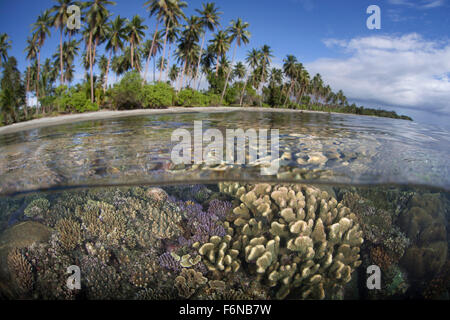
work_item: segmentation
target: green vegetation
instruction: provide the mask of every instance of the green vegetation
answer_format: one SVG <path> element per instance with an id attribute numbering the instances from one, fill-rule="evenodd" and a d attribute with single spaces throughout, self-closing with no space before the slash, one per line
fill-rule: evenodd
<path id="1" fill-rule="evenodd" d="M 136 13 L 130 20 L 110 12 L 113 1 L 105 0 L 74 1 L 70 0 L 55 0 L 55 6 L 41 13 L 34 24 L 24 52 L 29 63 L 23 74 L 18 70 L 16 58 L 7 56 L 12 44 L 7 34 L 0 34 L 0 68 L 2 72 L 0 92 L 0 126 L 48 115 L 94 111 L 102 109 L 119 110 L 125 109 L 230 105 L 235 106 L 253 106 L 361 114 L 412 120 L 391 111 L 369 109 L 350 105 L 342 90 L 335 91 L 323 81 L 321 75 L 317 74 L 312 77 L 293 54 L 284 58 L 282 69 L 271 67 L 274 51 L 267 45 L 249 50 L 244 61 L 235 61 L 237 50 L 250 43 L 250 25 L 239 18 L 232 20 L 228 28 L 221 28 L 221 13 L 215 3 L 206 3 L 191 16 L 187 17 L 183 10 L 188 3 L 178 0 L 150 0 L 143 3 L 144 8 L 155 22 L 153 29 L 145 25 L 142 17 Z M 67 30 L 67 8 L 73 4 L 81 5 L 84 30 Z M 51 36 L 52 29 L 59 36 L 59 44 L 51 57 L 41 58 L 41 48 Z M 74 84 L 77 56 L 85 72 L 83 81 Z M 149 82 L 148 73 L 153 64 L 153 81 Z M 112 86 L 110 78 L 117 79 Z"/>

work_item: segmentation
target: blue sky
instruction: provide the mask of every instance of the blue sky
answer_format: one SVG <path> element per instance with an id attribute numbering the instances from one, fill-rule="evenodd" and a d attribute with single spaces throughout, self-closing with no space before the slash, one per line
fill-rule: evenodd
<path id="1" fill-rule="evenodd" d="M 441 124 L 450 123 L 450 0 L 338 0 L 216 0 L 217 4 L 223 13 L 221 22 L 223 27 L 228 26 L 230 20 L 240 17 L 250 23 L 251 43 L 237 52 L 237 59 L 243 59 L 248 49 L 268 44 L 274 52 L 273 66 L 280 66 L 286 54 L 295 54 L 311 73 L 320 72 L 325 80 L 336 90 L 343 89 L 350 101 L 367 106 L 393 109 L 401 113 L 410 115 L 419 121 Z M 0 33 L 7 32 L 13 41 L 10 54 L 18 58 L 20 70 L 24 70 L 27 65 L 23 52 L 32 24 L 42 10 L 52 6 L 53 0 L 0 0 Z M 145 18 L 150 32 L 154 31 L 155 21 L 149 18 L 143 7 L 144 0 L 116 0 L 117 4 L 109 9 L 114 13 L 130 19 L 136 12 Z M 381 7 L 381 30 L 370 30 L 366 28 L 367 7 L 373 3 Z M 45 44 L 41 54 L 43 58 L 53 55 L 58 45 L 59 35 L 52 29 L 52 36 Z M 188 1 L 186 12 L 189 16 L 206 1 Z M 83 68 L 77 67 L 77 78 L 83 77 Z"/>

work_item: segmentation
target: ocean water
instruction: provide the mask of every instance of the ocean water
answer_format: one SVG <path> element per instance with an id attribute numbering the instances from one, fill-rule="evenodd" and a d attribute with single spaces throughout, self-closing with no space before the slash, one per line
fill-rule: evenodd
<path id="1" fill-rule="evenodd" d="M 268 299 L 449 299 L 450 279 L 449 245 L 450 177 L 449 132 L 401 120 L 333 114 L 254 111 L 167 114 L 81 122 L 0 135 L 0 299 L 194 299 L 221 300 Z M 262 175 L 264 164 L 257 161 L 239 164 L 221 159 L 216 163 L 174 164 L 172 152 L 179 142 L 171 138 L 175 130 L 184 129 L 193 134 L 191 144 L 195 146 L 194 123 L 201 123 L 203 132 L 215 128 L 226 138 L 227 129 L 279 130 L 279 154 L 274 160 L 279 169 L 273 175 Z"/>

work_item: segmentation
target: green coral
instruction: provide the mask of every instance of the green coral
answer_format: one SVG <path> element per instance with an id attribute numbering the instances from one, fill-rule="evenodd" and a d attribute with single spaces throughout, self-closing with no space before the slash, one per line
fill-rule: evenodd
<path id="1" fill-rule="evenodd" d="M 34 200 L 26 207 L 24 211 L 24 215 L 32 219 L 42 219 L 49 209 L 50 207 L 50 202 L 45 198 L 39 198 Z"/>

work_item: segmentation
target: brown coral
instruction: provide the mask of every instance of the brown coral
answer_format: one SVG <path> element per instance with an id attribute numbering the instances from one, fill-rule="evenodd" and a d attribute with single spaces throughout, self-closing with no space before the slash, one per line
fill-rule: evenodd
<path id="1" fill-rule="evenodd" d="M 19 250 L 15 249 L 9 253 L 8 258 L 8 266 L 11 276 L 13 282 L 19 294 L 25 294 L 29 293 L 32 289 L 33 285 L 33 278 L 32 269 L 30 264 Z"/>
<path id="2" fill-rule="evenodd" d="M 58 238 L 60 243 L 65 250 L 70 251 L 76 248 L 80 243 L 81 245 L 82 238 L 81 225 L 76 220 L 70 219 L 65 218 L 58 221 L 56 225 L 56 228 L 58 232 Z"/>
<path id="3" fill-rule="evenodd" d="M 185 299 L 188 299 L 193 296 L 198 289 L 207 283 L 208 279 L 202 275 L 203 274 L 192 269 L 183 268 L 179 276 L 175 278 L 175 286 L 177 289 L 179 296 Z"/>

